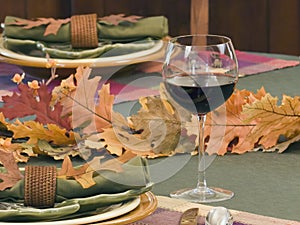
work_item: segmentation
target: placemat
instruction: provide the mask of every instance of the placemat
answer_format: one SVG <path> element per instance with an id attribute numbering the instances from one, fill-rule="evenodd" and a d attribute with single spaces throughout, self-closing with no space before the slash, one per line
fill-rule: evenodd
<path id="1" fill-rule="evenodd" d="M 182 214 L 182 212 L 161 208 L 160 207 L 156 209 L 154 213 L 144 219 L 141 220 L 130 224 L 131 225 L 175 225 L 179 224 L 180 218 L 180 217 Z M 198 220 L 197 225 L 205 225 L 205 217 L 201 216 L 199 216 Z M 233 225 L 248 225 L 248 224 L 235 221 L 234 221 Z"/>
<path id="2" fill-rule="evenodd" d="M 161 77 L 161 66 L 156 65 L 159 63 L 148 62 L 138 65 L 133 71 L 122 74 L 118 74 L 118 76 L 112 76 L 108 81 L 110 84 L 111 90 L 111 94 L 115 95 L 115 103 L 130 101 L 136 100 L 143 96 L 158 95 L 159 84 Z M 243 51 L 236 51 L 239 64 L 239 71 L 240 77 L 276 70 L 299 65 L 300 61 L 298 60 L 289 60 L 272 57 L 261 54 L 245 52 Z M 4 90 L 15 90 L 16 86 L 11 80 L 11 79 L 15 73 L 23 73 L 22 69 L 18 66 L 0 62 L 0 97 L 8 92 Z M 36 77 L 30 76 L 30 74 L 26 74 L 25 82 L 28 80 L 37 79 Z M 51 85 L 56 85 L 60 82 L 56 81 Z"/>
<path id="3" fill-rule="evenodd" d="M 178 225 L 181 214 L 186 210 L 190 208 L 199 208 L 199 216 L 198 225 L 204 225 L 204 218 L 212 207 L 212 206 L 188 202 L 184 200 L 171 198 L 166 196 L 156 196 L 158 200 L 158 207 L 156 211 L 149 216 L 139 221 L 129 224 L 132 225 Z M 231 214 L 233 215 L 234 221 L 233 225 L 300 225 L 300 222 L 296 221 L 287 220 L 259 215 L 249 213 L 230 209 Z"/>
<path id="4" fill-rule="evenodd" d="M 285 68 L 299 65 L 300 60 L 286 60 L 273 57 L 265 56 L 261 54 L 258 54 L 241 51 L 236 51 L 236 53 L 238 60 L 239 68 L 239 72 L 240 76 L 243 76 L 257 74 L 274 70 L 281 69 Z"/>

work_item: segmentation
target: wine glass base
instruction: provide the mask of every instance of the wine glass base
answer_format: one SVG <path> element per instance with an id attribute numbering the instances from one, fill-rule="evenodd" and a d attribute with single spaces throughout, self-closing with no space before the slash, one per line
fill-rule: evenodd
<path id="1" fill-rule="evenodd" d="M 175 198 L 187 200 L 187 201 L 197 203 L 205 203 L 218 202 L 230 199 L 234 196 L 234 193 L 231 191 L 219 188 L 212 187 L 210 188 L 206 188 L 200 189 L 196 188 L 192 189 L 191 188 L 183 189 L 170 193 L 170 197 Z"/>

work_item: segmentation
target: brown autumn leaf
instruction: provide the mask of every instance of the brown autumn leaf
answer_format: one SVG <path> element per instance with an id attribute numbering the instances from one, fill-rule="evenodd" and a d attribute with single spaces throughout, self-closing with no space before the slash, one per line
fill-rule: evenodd
<path id="1" fill-rule="evenodd" d="M 87 76 L 86 75 L 89 71 L 89 69 L 85 67 L 81 66 L 80 66 L 76 68 L 76 73 L 69 76 L 65 79 L 61 80 L 60 85 L 54 87 L 52 91 L 52 97 L 50 103 L 51 107 L 58 103 L 62 105 L 63 109 L 62 110 L 61 115 L 63 118 L 67 117 L 72 114 L 73 100 L 76 93 L 77 84 L 79 83 L 83 76 Z"/>
<path id="2" fill-rule="evenodd" d="M 130 152 L 133 154 L 148 156 L 151 155 L 151 156 L 155 155 L 156 157 L 164 155 L 159 153 L 154 153 L 149 143 L 149 138 L 145 139 L 140 136 L 141 131 L 136 131 L 130 127 L 129 123 L 121 114 L 113 112 L 113 127 L 106 128 L 102 133 L 98 134 L 99 138 L 103 140 L 103 144 L 108 151 L 112 154 L 121 157 L 123 157 L 126 152 Z M 158 133 L 159 136 L 159 132 Z"/>
<path id="3" fill-rule="evenodd" d="M 162 84 L 160 89 L 161 97 L 155 96 L 143 97 L 139 99 L 142 108 L 135 114 L 127 118 L 125 118 L 120 114 L 113 112 L 112 122 L 113 126 L 103 130 L 105 131 L 98 135 L 103 139 L 108 151 L 119 156 L 123 154 L 125 149 L 138 155 L 146 156 L 149 158 L 154 158 L 164 156 L 168 156 L 176 153 L 180 153 L 188 151 L 190 152 L 194 150 L 194 145 L 191 138 L 184 135 L 182 135 L 182 123 L 189 119 L 190 115 L 182 108 L 178 108 L 176 105 L 176 112 L 174 109 L 173 102 L 167 101 L 164 85 Z"/>
<path id="4" fill-rule="evenodd" d="M 76 90 L 69 95 L 67 99 L 72 100 L 72 106 L 62 103 L 64 106 L 68 106 L 69 110 L 72 115 L 72 124 L 73 128 L 82 128 L 84 133 L 91 133 L 96 131 L 101 132 L 102 128 L 110 126 L 110 115 L 114 98 L 109 92 L 109 85 L 103 85 L 102 88 L 98 91 L 99 82 L 101 78 L 100 76 L 96 76 L 92 78 L 89 77 L 91 69 L 87 67 L 83 69 L 81 78 L 77 81 L 77 85 Z M 97 92 L 99 96 L 99 99 L 97 99 Z"/>
<path id="5" fill-rule="evenodd" d="M 94 171 L 90 168 L 88 163 L 86 163 L 81 166 L 77 168 L 75 168 L 73 167 L 71 159 L 67 156 L 66 156 L 63 161 L 61 169 L 59 170 L 57 175 L 59 179 L 60 178 L 64 178 L 68 179 L 69 178 L 73 178 L 78 182 L 80 183 L 83 188 L 88 188 L 95 184 L 95 182 L 93 179 L 93 175 Z"/>
<path id="6" fill-rule="evenodd" d="M 96 129 L 98 132 L 102 132 L 104 128 L 106 128 L 111 126 L 112 114 L 114 100 L 114 96 L 110 94 L 110 83 L 103 85 L 101 89 L 97 92 L 99 97 L 98 103 L 95 108 L 95 121 Z"/>
<path id="7" fill-rule="evenodd" d="M 41 84 L 37 92 L 38 97 L 36 97 L 35 90 L 31 89 L 31 88 L 24 84 L 18 84 L 19 93 L 14 92 L 13 96 L 2 96 L 4 104 L 0 110 L 4 115 L 8 119 L 22 118 L 22 117 L 35 115 L 35 121 L 39 122 L 43 124 L 55 124 L 68 130 L 70 130 L 70 120 L 61 117 L 62 107 L 58 102 L 53 109 L 52 107 L 51 109 L 50 104 L 52 97 L 51 93 L 48 88 L 45 84 Z"/>
<path id="8" fill-rule="evenodd" d="M 126 22 L 135 23 L 140 19 L 143 17 L 134 15 L 129 16 L 125 16 L 125 14 L 113 14 L 111 15 L 99 18 L 97 19 L 100 21 L 105 22 L 109 24 L 116 25 L 114 26 L 121 24 L 119 23 L 127 21 Z"/>
<path id="9" fill-rule="evenodd" d="M 11 24 L 14 25 L 23 26 L 24 29 L 31 29 L 35 27 L 46 26 L 45 33 L 44 31 L 44 36 L 50 35 L 51 34 L 56 35 L 62 25 L 70 22 L 70 18 L 63 19 L 45 18 L 38 18 L 34 20 L 22 19 L 16 19 L 15 22 L 10 23 L 11 26 Z"/>
<path id="10" fill-rule="evenodd" d="M 211 153 L 217 149 L 219 155 L 224 155 L 228 151 L 241 154 L 251 150 L 256 146 L 256 141 L 250 141 L 248 137 L 249 135 L 256 125 L 256 121 L 252 121 L 251 123 L 245 123 L 244 118 L 246 117 L 242 112 L 244 104 L 251 103 L 260 98 L 266 94 L 265 90 L 262 88 L 255 94 L 249 91 L 245 90 L 237 90 L 228 100 L 225 104 L 225 108 L 226 112 L 223 114 L 221 113 L 222 107 L 210 113 L 208 117 L 207 124 L 209 124 L 206 129 L 210 130 L 209 139 L 206 150 Z M 225 124 L 221 123 L 225 120 Z M 224 133 L 223 138 L 222 135 L 223 131 Z M 225 116 L 225 119 L 222 117 Z M 226 125 L 225 127 L 222 125 Z"/>
<path id="11" fill-rule="evenodd" d="M 23 176 L 20 171 L 14 157 L 12 152 L 8 152 L 2 149 L 0 149 L 0 160 L 2 164 L 6 170 L 6 172 L 0 173 L 0 181 L 1 179 L 0 186 L 0 191 L 2 191 L 8 188 L 9 188 L 13 187 L 16 183 L 22 179 L 23 179 Z"/>
<path id="12" fill-rule="evenodd" d="M 8 123 L 5 118 L 5 117 L 1 111 L 0 114 L 0 123 L 4 125 L 5 127 Z"/>
<path id="13" fill-rule="evenodd" d="M 256 121 L 254 120 L 248 123 L 245 122 L 246 115 L 242 113 L 244 105 L 248 103 L 250 104 L 255 101 L 261 99 L 266 93 L 262 87 L 256 94 L 246 90 L 236 90 L 233 94 L 227 101 L 224 105 L 211 112 L 207 114 L 207 118 L 205 126 L 206 152 L 209 154 L 217 153 L 219 155 L 224 155 L 228 151 L 241 154 L 252 150 L 255 146 L 257 140 L 249 140 L 248 136 L 249 136 L 251 132 L 256 126 Z M 188 135 L 194 135 L 198 136 L 198 131 L 199 133 L 197 118 L 193 117 L 191 122 L 187 124 L 188 129 L 187 131 Z"/>
<path id="14" fill-rule="evenodd" d="M 7 125 L 9 124 L 6 120 L 6 119 L 2 112 L 0 112 L 0 136 L 5 137 L 10 137 L 12 136 L 12 132 L 8 130 Z"/>
<path id="15" fill-rule="evenodd" d="M 173 152 L 178 144 L 181 131 L 181 127 L 176 114 L 172 107 L 167 101 L 162 99 L 159 97 L 144 97 L 139 100 L 142 106 L 138 113 L 129 117 L 128 119 L 124 118 L 121 114 L 113 113 L 113 118 L 112 120 L 113 124 L 112 128 L 104 129 L 103 133 L 99 134 L 104 141 L 107 147 L 106 147 L 112 154 L 121 155 L 125 149 L 139 155 L 156 156 L 168 155 Z"/>
<path id="16" fill-rule="evenodd" d="M 76 143 L 75 133 L 72 131 L 67 131 L 66 129 L 58 127 L 56 124 L 47 124 L 45 125 L 35 121 L 30 120 L 28 121 L 21 122 L 21 121 L 17 119 L 14 123 L 8 125 L 9 130 L 13 131 L 13 137 L 17 139 L 18 138 L 29 138 L 29 139 L 26 144 L 32 144 L 36 145 L 37 144 L 39 140 L 44 140 L 52 143 L 58 145 L 65 145 L 65 146 L 77 144 Z"/>
<path id="17" fill-rule="evenodd" d="M 181 133 L 181 125 L 180 121 L 179 116 L 170 103 L 164 99 L 155 96 L 151 97 L 145 97 L 140 99 L 140 103 L 142 107 L 137 114 L 130 116 L 131 125 L 134 130 L 142 130 L 141 134 L 139 135 L 141 139 L 147 141 L 146 149 L 148 147 L 153 152 L 162 154 L 169 153 L 175 150 L 176 146 L 178 145 Z"/>
<path id="18" fill-rule="evenodd" d="M 276 146 L 279 140 L 280 136 L 284 136 L 287 139 L 292 139 L 295 137 L 299 136 L 300 130 L 300 96 L 292 97 L 284 95 L 283 96 L 281 104 L 278 104 L 278 98 L 274 97 L 267 93 L 262 99 L 256 101 L 251 104 L 246 104 L 243 108 L 243 114 L 246 114 L 245 122 L 257 121 L 256 125 L 248 137 L 249 141 L 256 141 L 258 145 L 263 147 L 264 149 L 268 149 Z M 282 148 L 281 152 L 285 150 Z"/>
<path id="19" fill-rule="evenodd" d="M 64 156 L 69 156 L 74 157 L 80 155 L 80 152 L 77 145 L 67 145 L 60 146 L 51 144 L 51 142 L 47 142 L 49 141 L 39 139 L 37 144 L 35 146 L 35 152 L 39 153 L 40 154 L 44 154 L 51 157 L 56 160 L 62 160 L 66 157 Z"/>
<path id="20" fill-rule="evenodd" d="M 4 138 L 6 139 L 0 138 L 0 149 L 7 151 L 12 153 L 14 157 L 16 162 L 28 162 L 29 158 L 37 156 L 38 155 L 34 153 L 33 146 L 25 143 L 12 143 L 12 138 Z"/>
<path id="21" fill-rule="evenodd" d="M 65 178 L 67 179 L 72 178 L 79 182 L 83 188 L 88 188 L 96 184 L 93 178 L 94 176 L 94 172 L 102 170 L 108 170 L 119 173 L 123 171 L 122 164 L 124 160 L 130 160 L 128 159 L 134 156 L 131 154 L 126 154 L 126 156 L 120 158 L 120 161 L 116 158 L 111 159 L 106 161 L 102 163 L 103 156 L 95 157 L 90 161 L 84 164 L 77 168 L 73 167 L 71 159 L 67 156 L 65 157 L 61 168 L 58 172 L 58 178 Z"/>

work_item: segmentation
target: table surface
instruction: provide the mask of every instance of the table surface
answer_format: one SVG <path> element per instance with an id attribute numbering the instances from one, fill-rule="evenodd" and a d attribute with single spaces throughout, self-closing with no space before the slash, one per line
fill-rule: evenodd
<path id="1" fill-rule="evenodd" d="M 216 158 L 207 170 L 207 177 L 208 185 L 220 187 L 234 191 L 235 195 L 232 199 L 217 203 L 207 204 L 214 206 L 224 206 L 228 208 L 267 216 L 300 221 L 300 142 L 291 145 L 285 152 L 280 154 L 276 152 L 270 153 L 256 152 L 246 153 L 241 155 L 233 154 L 228 154 Z M 169 192 L 182 188 L 191 187 L 196 186 L 198 157 L 183 154 L 171 157 L 152 159 L 149 160 L 150 165 L 162 165 L 149 170 L 154 181 L 157 181 L 153 189 L 153 193 L 157 195 L 169 196 Z M 259 89 L 263 86 L 265 90 L 273 95 L 281 98 L 283 94 L 292 96 L 299 95 L 300 73 L 300 66 L 288 68 L 254 75 L 250 75 L 239 79 L 237 88 L 255 91 Z M 120 111 L 128 111 L 128 103 L 120 103 L 116 108 Z M 298 60 L 299 58 L 295 56 L 275 55 L 270 55 L 284 59 Z M 173 166 L 179 164 L 183 167 L 173 174 L 168 174 Z M 169 179 L 160 179 L 165 176 Z"/>
<path id="2" fill-rule="evenodd" d="M 233 154 L 228 154 L 216 158 L 207 170 L 207 178 L 208 186 L 213 186 L 220 187 L 234 191 L 235 195 L 232 199 L 223 202 L 208 204 L 214 206 L 224 206 L 229 208 L 268 216 L 300 221 L 300 142 L 291 145 L 285 152 L 280 154 L 276 152 L 270 153 L 256 152 L 246 153 L 241 155 Z M 299 88 L 300 80 L 300 66 L 287 68 L 244 77 L 239 79 L 237 89 L 246 89 L 254 92 L 263 86 L 267 92 L 281 99 L 282 95 L 297 96 L 300 94 Z M 198 157 L 194 156 L 185 165 L 180 171 L 170 178 L 155 185 L 153 191 L 155 194 L 168 196 L 171 191 L 196 185 L 197 173 L 196 174 Z M 294 56 L 274 55 L 270 55 L 278 58 L 298 60 L 299 58 Z M 173 163 L 178 163 L 177 158 L 184 156 L 176 156 Z M 163 159 L 156 159 L 151 161 L 154 163 Z"/>
<path id="3" fill-rule="evenodd" d="M 208 186 L 222 187 L 233 191 L 235 195 L 232 199 L 217 203 L 207 204 L 213 206 L 222 206 L 233 209 L 267 216 L 300 221 L 300 143 L 293 143 L 285 152 L 280 154 L 276 152 L 271 153 L 255 152 L 246 153 L 241 155 L 233 154 L 229 154 L 217 157 L 206 171 Z M 150 172 L 155 184 L 153 192 L 157 195 L 169 196 L 170 192 L 183 188 L 192 187 L 196 186 L 198 156 L 177 155 L 172 157 L 153 159 L 149 159 L 150 167 Z M 297 96 L 300 94 L 299 90 L 300 78 L 300 66 L 296 66 L 253 75 L 246 76 L 239 79 L 237 89 L 246 89 L 255 92 L 262 87 L 273 96 L 277 96 L 281 101 L 283 93 L 290 96 Z M 299 60 L 300 57 L 275 54 L 266 54 L 260 53 L 260 54 L 277 58 L 295 60 Z M 134 107 L 133 104 L 123 103 L 116 106 L 116 111 L 124 112 L 128 111 L 128 107 Z M 181 165 L 183 167 L 172 175 L 170 171 L 178 169 Z M 121 76 L 120 79 L 128 79 Z M 162 177 L 168 177 L 165 181 Z"/>

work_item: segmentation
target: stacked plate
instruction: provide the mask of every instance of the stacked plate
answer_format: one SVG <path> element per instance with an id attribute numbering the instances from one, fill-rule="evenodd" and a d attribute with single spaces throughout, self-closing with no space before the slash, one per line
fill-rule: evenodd
<path id="1" fill-rule="evenodd" d="M 13 225 L 24 224 L 30 222 L 30 224 L 50 225 L 85 224 L 90 224 L 95 223 L 103 225 L 118 224 L 127 224 L 141 219 L 151 214 L 157 208 L 157 201 L 155 196 L 149 191 L 139 195 L 137 194 L 146 190 L 143 190 L 130 190 L 125 192 L 114 194 L 102 194 L 85 198 L 78 198 L 67 200 L 57 204 L 52 208 L 40 209 L 24 206 L 20 203 L 10 203 L 0 202 L 0 224 L 15 224 Z M 86 211 L 86 207 L 96 206 L 98 202 L 102 204 L 106 201 L 109 202 L 117 202 L 96 208 Z"/>
<path id="2" fill-rule="evenodd" d="M 56 66 L 58 70 L 58 74 L 64 77 L 69 75 L 73 73 L 78 66 L 88 66 L 92 68 L 113 67 L 120 66 L 124 66 L 148 61 L 152 61 L 160 59 L 164 55 L 163 47 L 164 49 L 164 44 L 162 40 L 158 40 L 150 49 L 143 50 L 126 54 L 114 56 L 91 58 L 74 59 L 54 58 L 56 62 Z M 37 57 L 10 50 L 5 47 L 5 42 L 3 38 L 4 37 L 0 37 L 0 61 L 21 66 L 25 72 L 30 74 L 34 76 L 43 76 L 43 78 L 49 77 L 50 73 L 50 69 L 46 67 L 48 60 L 43 57 Z"/>

